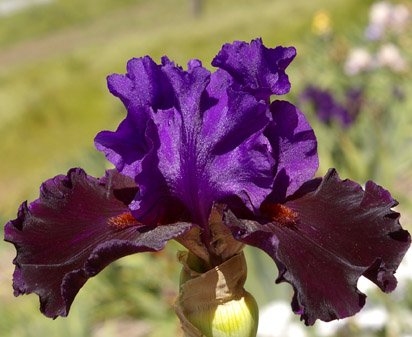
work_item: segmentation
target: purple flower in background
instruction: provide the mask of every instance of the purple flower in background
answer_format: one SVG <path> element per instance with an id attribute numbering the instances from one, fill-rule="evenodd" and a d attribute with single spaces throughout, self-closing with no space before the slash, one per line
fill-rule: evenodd
<path id="1" fill-rule="evenodd" d="M 312 179 L 318 167 L 316 136 L 303 114 L 290 102 L 270 99 L 272 95 L 287 94 L 291 87 L 285 70 L 295 56 L 295 48 L 266 48 L 258 38 L 250 43 L 240 42 L 225 45 L 211 63 L 219 69 L 211 73 L 197 60 L 190 61 L 186 71 L 164 57 L 159 65 L 148 56 L 129 60 L 126 75 L 112 75 L 108 77 L 108 85 L 111 92 L 123 101 L 128 114 L 115 131 L 102 131 L 95 138 L 96 147 L 117 167 L 99 179 L 90 177 L 82 169 L 71 169 L 66 176 L 58 176 L 45 182 L 41 188 L 40 198 L 28 205 L 23 203 L 16 218 L 5 225 L 5 239 L 16 246 L 14 285 L 15 295 L 34 293 L 40 296 L 41 310 L 48 317 L 66 316 L 77 293 L 87 280 L 113 261 L 129 254 L 162 249 L 168 240 L 175 239 L 189 247 L 212 268 L 228 258 L 216 251 L 210 224 L 212 215 L 218 215 L 235 240 L 261 249 L 271 256 L 280 270 L 277 282 L 288 281 L 295 291 L 292 303 L 292 309 L 311 325 L 318 319 L 328 321 L 353 315 L 364 306 L 365 296 L 356 287 L 358 278 L 363 274 L 387 293 L 396 287 L 395 272 L 410 244 L 410 236 L 399 224 L 399 215 L 390 209 L 397 204 L 388 192 L 372 182 L 367 182 L 365 191 L 357 184 L 348 180 L 341 180 L 333 169 L 324 178 Z"/>
<path id="2" fill-rule="evenodd" d="M 363 95 L 363 91 L 360 89 L 352 88 L 347 90 L 345 103 L 343 104 L 338 103 L 333 96 L 330 91 L 322 89 L 313 85 L 308 85 L 299 98 L 304 102 L 308 102 L 312 104 L 315 112 L 320 121 L 328 125 L 332 123 L 333 121 L 338 120 L 343 127 L 349 127 L 355 120 L 360 111 Z"/>
<path id="3" fill-rule="evenodd" d="M 355 121 L 359 114 L 361 110 L 364 103 L 364 90 L 361 88 L 351 87 L 346 90 L 345 95 L 345 101 L 344 106 L 345 106 L 348 113 L 349 118 L 347 119 L 350 121 L 349 125 Z"/>

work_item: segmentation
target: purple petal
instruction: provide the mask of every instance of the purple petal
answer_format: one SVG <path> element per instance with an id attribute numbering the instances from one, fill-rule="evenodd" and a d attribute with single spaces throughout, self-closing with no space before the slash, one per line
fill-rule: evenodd
<path id="1" fill-rule="evenodd" d="M 152 142 L 147 136 L 147 128 L 151 113 L 159 109 L 166 109 L 172 107 L 174 103 L 174 96 L 171 84 L 162 70 L 162 66 L 157 64 L 148 56 L 141 58 L 135 58 L 130 60 L 127 65 L 127 74 L 123 75 L 115 74 L 109 76 L 107 80 L 109 89 L 111 93 L 120 98 L 128 110 L 128 115 L 115 132 L 103 131 L 98 134 L 95 139 L 96 148 L 100 151 L 104 152 L 108 160 L 113 163 L 119 172 L 134 178 L 141 169 L 140 165 L 143 158 L 150 150 L 152 146 Z M 171 64 L 167 59 L 163 59 L 164 63 L 170 66 Z"/>
<path id="2" fill-rule="evenodd" d="M 255 246 L 263 250 L 273 258 L 279 269 L 279 276 L 277 282 L 287 281 L 294 287 L 295 293 L 292 303 L 293 310 L 301 316 L 307 325 L 312 325 L 317 318 L 326 321 L 352 316 L 364 306 L 366 296 L 357 289 L 357 281 L 362 274 L 373 281 L 385 292 L 392 291 L 396 286 L 395 272 L 410 245 L 411 239 L 409 233 L 401 228 L 399 221 L 399 214 L 391 210 L 397 203 L 386 190 L 372 182 L 367 182 L 365 191 L 355 182 L 348 180 L 340 180 L 336 172 L 332 170 L 321 180 L 316 180 L 306 185 L 289 201 L 282 205 L 269 205 L 262 209 L 272 220 L 268 221 L 239 220 L 230 211 L 226 215 L 225 222 L 230 226 L 235 237 L 242 242 Z"/>
<path id="3" fill-rule="evenodd" d="M 17 219 L 8 222 L 5 227 L 5 240 L 14 244 L 17 251 L 15 261 L 14 284 L 15 296 L 35 292 L 40 298 L 40 309 L 48 317 L 66 316 L 77 293 L 89 278 L 97 274 L 106 266 L 118 258 L 135 253 L 147 251 L 157 251 L 163 248 L 167 241 L 183 234 L 192 227 L 189 223 L 184 223 L 154 227 L 141 224 L 131 215 L 127 205 L 134 197 L 137 191 L 134 181 L 111 170 L 105 177 L 98 179 L 88 176 L 82 169 L 71 169 L 66 176 L 61 175 L 47 181 L 42 185 L 40 198 L 28 205 L 24 202 L 20 207 Z"/>
<path id="4" fill-rule="evenodd" d="M 239 146 L 233 150 L 215 157 L 213 161 L 208 168 L 209 176 L 208 184 L 210 181 L 217 190 L 218 200 L 227 200 L 231 197 L 236 196 L 240 198 L 245 206 L 251 210 L 255 211 L 271 191 L 270 187 L 273 182 L 273 171 L 274 161 L 270 156 L 269 145 L 267 140 L 261 133 L 257 133 L 249 138 Z"/>
<path id="5" fill-rule="evenodd" d="M 172 106 L 166 109 L 154 108 L 149 102 L 147 107 L 132 108 L 128 105 L 128 115 L 115 132 L 104 131 L 96 136 L 96 148 L 105 152 L 108 159 L 115 164 L 118 170 L 134 178 L 140 190 L 130 207 L 138 219 L 146 221 L 157 221 L 177 205 L 182 204 L 196 223 L 207 225 L 210 210 L 213 203 L 234 196 L 241 197 L 250 209 L 257 208 L 270 192 L 272 187 L 274 161 L 271 157 L 269 141 L 262 134 L 270 120 L 268 106 L 265 102 L 259 102 L 252 94 L 232 88 L 231 76 L 221 69 L 213 74 L 203 68 L 199 60 L 191 60 L 186 71 L 164 58 L 160 67 L 162 81 L 166 81 L 173 94 Z M 127 97 L 135 97 L 130 92 Z"/>
<path id="6" fill-rule="evenodd" d="M 189 124 L 186 131 L 196 131 L 195 127 L 201 117 L 201 99 L 210 80 L 210 72 L 202 66 L 201 62 L 197 60 L 193 60 L 189 62 L 188 71 L 185 71 L 181 68 L 176 66 L 172 63 L 168 63 L 163 66 L 162 70 L 169 81 L 174 93 L 174 106 L 182 115 L 182 119 Z"/>
<path id="7" fill-rule="evenodd" d="M 257 102 L 254 97 L 243 92 L 236 91 L 229 87 L 219 93 L 218 105 L 212 107 L 205 112 L 203 119 L 202 138 L 208 143 L 213 153 L 218 154 L 224 153 L 234 149 L 252 135 L 263 130 L 269 122 L 269 114 L 267 105 L 261 102 Z"/>
<path id="8" fill-rule="evenodd" d="M 173 102 L 173 93 L 169 83 L 161 70 L 161 66 L 157 65 L 148 55 L 142 58 L 135 58 L 130 60 L 127 65 L 127 74 L 123 75 L 115 74 L 108 76 L 107 80 L 109 89 L 112 94 L 120 98 L 129 110 L 133 110 L 139 107 L 152 106 L 154 110 L 168 108 L 172 106 Z"/>
<path id="9" fill-rule="evenodd" d="M 237 41 L 231 44 L 225 44 L 219 53 L 212 62 L 213 66 L 218 67 L 226 71 L 245 89 L 252 92 L 261 99 L 267 100 L 271 94 L 282 95 L 288 93 L 290 89 L 290 83 L 285 71 L 287 67 L 296 55 L 296 50 L 292 47 L 287 48 L 279 46 L 273 49 L 265 47 L 261 39 L 256 39 L 249 43 Z"/>
<path id="10" fill-rule="evenodd" d="M 319 164 L 317 152 L 317 143 L 315 134 L 305 117 L 295 106 L 285 101 L 274 101 L 271 105 L 272 121 L 265 130 L 265 135 L 269 139 L 272 149 L 272 155 L 277 163 L 276 174 L 273 197 L 277 202 L 285 200 L 283 199 L 292 194 L 306 181 L 312 178 L 316 172 Z"/>
<path id="11" fill-rule="evenodd" d="M 154 146 L 147 136 L 147 126 L 149 122 L 149 113 L 145 108 L 140 108 L 128 113 L 127 117 L 120 124 L 118 128 L 115 132 L 105 131 L 100 132 L 95 138 L 95 145 L 98 150 L 103 152 L 108 160 L 115 165 L 116 169 L 123 174 L 134 178 L 137 172 L 141 172 L 141 162 L 144 157 L 150 150 Z"/>
<path id="12" fill-rule="evenodd" d="M 316 114 L 320 121 L 326 124 L 330 124 L 334 120 L 338 120 L 344 128 L 352 124 L 358 115 L 363 95 L 362 91 L 358 89 L 351 89 L 346 93 L 347 97 L 344 105 L 336 101 L 330 91 L 321 89 L 311 85 L 306 88 L 301 96 L 301 100 L 310 102 L 313 106 Z"/>
<path id="13" fill-rule="evenodd" d="M 348 114 L 342 117 L 342 123 L 346 126 L 350 126 L 357 118 L 361 110 L 364 103 L 364 90 L 361 88 L 349 88 L 346 92 L 346 98 L 345 105 L 347 109 Z"/>

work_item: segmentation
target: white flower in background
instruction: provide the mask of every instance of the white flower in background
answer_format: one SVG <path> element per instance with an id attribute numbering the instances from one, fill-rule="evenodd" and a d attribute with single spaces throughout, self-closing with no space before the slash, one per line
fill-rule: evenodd
<path id="1" fill-rule="evenodd" d="M 364 71 L 371 69 L 373 67 L 374 63 L 373 59 L 370 53 L 366 49 L 362 48 L 356 48 L 351 50 L 348 56 L 344 66 L 344 70 L 346 74 L 352 76 Z"/>
<path id="2" fill-rule="evenodd" d="M 393 44 L 389 43 L 381 46 L 378 52 L 376 57 L 378 66 L 385 67 L 385 66 L 396 72 L 401 72 L 407 69 L 407 64 L 405 60 L 402 56 L 398 47 Z"/>
<path id="3" fill-rule="evenodd" d="M 258 332 L 258 336 L 263 337 L 271 337 L 278 336 L 274 334 L 280 332 L 278 331 L 283 331 L 287 326 L 291 318 L 292 314 L 290 309 L 290 305 L 285 302 L 277 301 L 279 302 L 273 302 L 266 306 L 260 311 L 259 320 Z"/>
<path id="4" fill-rule="evenodd" d="M 390 20 L 392 13 L 393 5 L 388 2 L 384 1 L 380 1 L 380 2 L 375 3 L 371 6 L 369 14 L 369 20 L 370 24 L 385 26 L 390 22 Z"/>
<path id="5" fill-rule="evenodd" d="M 398 4 L 398 5 L 393 6 L 391 18 L 391 29 L 398 33 L 403 32 L 411 18 L 411 14 L 406 6 L 402 4 Z"/>
<path id="6" fill-rule="evenodd" d="M 317 321 L 315 325 L 316 331 L 316 336 L 322 337 L 326 337 L 333 336 L 337 333 L 339 329 L 345 325 L 347 321 L 347 319 L 342 319 L 344 320 L 337 320 L 329 322 Z"/>
<path id="7" fill-rule="evenodd" d="M 275 301 L 264 307 L 260 312 L 259 321 L 259 325 L 257 335 L 259 337 L 306 337 L 307 335 L 305 331 L 303 326 L 300 324 L 293 323 L 292 320 L 294 316 L 290 308 L 290 304 L 283 301 Z"/>
<path id="8" fill-rule="evenodd" d="M 361 292 L 367 294 L 367 293 L 376 289 L 376 285 L 371 281 L 365 277 L 363 276 L 361 276 L 358 280 L 357 287 Z"/>
<path id="9" fill-rule="evenodd" d="M 387 323 L 389 315 L 386 308 L 382 306 L 378 306 L 370 308 L 366 308 L 362 310 L 356 315 L 352 318 L 359 328 L 363 329 L 367 329 L 375 331 L 381 330 Z"/>
<path id="10" fill-rule="evenodd" d="M 286 330 L 282 335 L 282 337 L 306 337 L 307 335 L 307 334 L 304 329 L 305 329 L 302 325 L 301 323 L 293 323 L 289 324 Z"/>
<path id="11" fill-rule="evenodd" d="M 371 6 L 369 14 L 369 23 L 365 31 L 365 35 L 368 39 L 373 40 L 378 40 L 382 38 L 386 30 L 391 30 L 396 33 L 402 32 L 406 27 L 409 21 L 411 16 L 409 11 L 407 7 L 403 4 L 399 4 L 395 5 L 385 1 L 381 1 L 376 3 Z"/>

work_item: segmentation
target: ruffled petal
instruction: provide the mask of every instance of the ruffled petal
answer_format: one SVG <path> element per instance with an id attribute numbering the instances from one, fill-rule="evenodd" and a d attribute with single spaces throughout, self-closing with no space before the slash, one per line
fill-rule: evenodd
<path id="1" fill-rule="evenodd" d="M 271 191 L 271 187 L 273 182 L 273 168 L 275 164 L 273 159 L 270 155 L 270 146 L 267 140 L 260 132 L 253 135 L 236 148 L 223 154 L 216 156 L 208 168 L 209 176 L 207 184 L 211 183 L 216 189 L 217 200 L 224 200 L 226 203 L 228 199 L 234 196 L 238 197 L 247 208 L 252 211 L 257 211 L 259 206 Z"/>
<path id="2" fill-rule="evenodd" d="M 274 173 L 274 161 L 270 154 L 270 145 L 263 133 L 271 118 L 268 103 L 259 101 L 249 93 L 232 86 L 233 80 L 227 72 L 220 70 L 212 74 L 202 66 L 200 60 L 189 61 L 187 72 L 163 57 L 162 64 L 154 68 L 162 72 L 161 81 L 167 82 L 173 97 L 172 106 L 166 109 L 152 106 L 148 99 L 146 107 L 131 108 L 130 98 L 135 96 L 128 92 L 128 115 L 115 132 L 104 131 L 96 136 L 96 145 L 121 172 L 134 178 L 140 189 L 139 193 L 130 206 L 135 217 L 143 221 L 157 221 L 171 210 L 169 205 L 182 204 L 193 220 L 200 225 L 207 225 L 209 214 L 213 203 L 233 196 L 241 197 L 250 209 L 257 208 L 271 191 Z M 138 75 L 141 71 L 134 70 L 134 77 L 130 75 L 134 62 L 129 64 L 127 79 L 133 78 L 138 83 Z M 124 100 L 124 91 L 120 85 L 115 93 Z M 161 77 L 156 75 L 153 82 Z"/>
<path id="3" fill-rule="evenodd" d="M 103 131 L 96 135 L 95 140 L 95 145 L 98 150 L 103 152 L 108 160 L 115 165 L 116 169 L 123 174 L 133 178 L 141 171 L 141 162 L 153 146 L 149 137 L 147 137 L 147 129 L 149 121 L 149 111 L 144 108 L 140 108 L 128 113 L 127 117 L 120 124 L 115 132 L 107 131 Z"/>
<path id="4" fill-rule="evenodd" d="M 261 39 L 255 39 L 249 43 L 236 41 L 231 44 L 225 44 L 212 62 L 213 66 L 218 67 L 226 71 L 240 84 L 242 88 L 255 94 L 258 98 L 266 100 L 273 94 L 278 95 L 282 95 L 288 93 L 290 89 L 290 83 L 285 71 L 287 67 L 296 55 L 296 50 L 292 47 L 287 48 L 279 46 L 273 49 L 265 47 Z"/>
<path id="5" fill-rule="evenodd" d="M 162 69 L 170 84 L 173 89 L 174 97 L 174 106 L 180 113 L 186 125 L 184 130 L 187 137 L 190 137 L 192 132 L 198 131 L 196 127 L 200 127 L 199 122 L 201 122 L 202 113 L 201 100 L 205 92 L 207 86 L 210 81 L 210 72 L 204 68 L 199 60 L 191 60 L 188 64 L 188 70 L 186 71 L 170 62 L 164 65 Z"/>
<path id="6" fill-rule="evenodd" d="M 272 115 L 272 120 L 265 131 L 265 135 L 269 139 L 272 149 L 272 154 L 277 164 L 276 170 L 276 176 L 272 198 L 278 202 L 282 202 L 284 198 L 292 194 L 305 182 L 313 177 L 318 168 L 317 141 L 313 130 L 303 114 L 293 105 L 286 101 L 274 101 L 270 107 Z"/>
<path id="7" fill-rule="evenodd" d="M 114 260 L 130 254 L 147 251 L 157 251 L 163 248 L 167 241 L 183 234 L 191 228 L 192 224 L 182 223 L 155 227 L 141 224 L 131 215 L 127 205 L 134 197 L 137 191 L 133 180 L 110 170 L 105 177 L 98 179 L 88 176 L 82 169 L 71 169 L 66 176 L 61 175 L 47 181 L 42 185 L 40 198 L 28 205 L 24 202 L 20 207 L 17 218 L 7 223 L 5 227 L 5 240 L 14 244 L 18 253 L 14 261 L 15 267 L 13 286 L 16 296 L 24 294 L 35 293 L 40 296 L 40 309 L 48 317 L 66 316 L 77 293 L 89 278 L 95 275 Z"/>
<path id="8" fill-rule="evenodd" d="M 127 72 L 125 75 L 115 74 L 108 76 L 107 80 L 109 89 L 112 94 L 120 98 L 127 108 L 131 111 L 140 107 L 152 106 L 154 110 L 168 108 L 173 105 L 173 93 L 170 85 L 161 69 L 161 65 L 158 65 L 148 56 L 140 58 L 134 58 L 129 61 L 127 65 Z M 164 62 L 168 62 L 165 58 Z"/>
<path id="9" fill-rule="evenodd" d="M 236 91 L 231 88 L 227 88 L 221 95 L 218 100 L 219 104 L 205 111 L 203 118 L 202 138 L 212 153 L 217 155 L 228 152 L 234 149 L 255 133 L 261 133 L 269 122 L 270 118 L 267 104 L 257 101 L 254 97 L 243 92 Z"/>
<path id="10" fill-rule="evenodd" d="M 119 172 L 134 178 L 141 171 L 141 162 L 143 158 L 150 150 L 152 146 L 152 142 L 147 135 L 147 129 L 151 114 L 160 109 L 168 109 L 174 105 L 175 99 L 172 85 L 165 74 L 162 70 L 164 65 L 173 66 L 171 62 L 164 57 L 162 66 L 157 64 L 148 56 L 144 57 L 131 59 L 127 64 L 127 72 L 125 75 L 115 74 L 110 75 L 107 79 L 109 89 L 112 94 L 120 98 L 125 105 L 128 111 L 127 117 L 119 126 L 115 132 L 103 131 L 98 134 L 95 139 L 96 148 L 104 153 L 109 161 L 113 163 Z"/>
<path id="11" fill-rule="evenodd" d="M 180 204 L 197 224 L 206 226 L 213 203 L 239 199 L 252 211 L 256 211 L 275 186 L 276 197 L 282 199 L 295 192 L 303 182 L 312 177 L 317 168 L 316 140 L 312 130 L 301 113 L 293 106 L 285 102 L 274 102 L 269 109 L 269 95 L 288 93 L 290 86 L 285 70 L 295 55 L 295 49 L 279 47 L 272 49 L 264 47 L 260 38 L 249 43 L 241 42 L 225 45 L 212 63 L 221 68 L 211 74 L 197 59 L 189 62 L 187 71 L 164 57 L 161 65 L 157 65 L 148 57 L 129 61 L 127 75 L 112 75 L 109 79 L 109 89 L 124 101 L 129 114 L 115 132 L 103 131 L 96 138 L 96 145 L 116 167 L 120 172 L 134 178 L 140 189 L 139 193 L 130 206 L 135 217 L 142 221 L 157 221 L 170 211 L 169 205 Z M 147 88 L 141 88 L 142 82 Z"/>
<path id="12" fill-rule="evenodd" d="M 295 293 L 292 303 L 293 310 L 300 315 L 307 325 L 313 325 L 316 319 L 327 321 L 352 316 L 364 306 L 366 296 L 357 289 L 357 282 L 360 276 L 364 275 L 386 292 L 392 291 L 396 286 L 395 272 L 410 245 L 411 239 L 409 233 L 401 228 L 399 221 L 399 214 L 391 210 L 397 203 L 386 190 L 372 182 L 368 182 L 364 191 L 358 184 L 349 180 L 340 180 L 336 172 L 332 169 L 324 178 L 312 181 L 302 187 L 293 198 L 282 205 L 268 204 L 261 209 L 272 220 L 240 220 L 232 213 L 226 212 L 225 222 L 231 229 L 236 239 L 264 250 L 277 264 L 279 271 L 277 282 L 287 281 L 293 286 Z"/>

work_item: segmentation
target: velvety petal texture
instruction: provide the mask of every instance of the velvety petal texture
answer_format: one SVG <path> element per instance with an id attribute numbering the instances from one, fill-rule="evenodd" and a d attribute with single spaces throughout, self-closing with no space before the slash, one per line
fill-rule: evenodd
<path id="1" fill-rule="evenodd" d="M 302 114 L 288 104 L 275 104 L 272 112 L 268 101 L 269 95 L 288 93 L 290 86 L 285 69 L 295 55 L 295 48 L 283 48 L 267 49 L 259 39 L 250 43 L 236 42 L 231 45 L 225 45 L 212 64 L 221 68 L 211 74 L 198 60 L 189 61 L 187 71 L 177 66 L 165 57 L 159 66 L 148 57 L 129 61 L 126 75 L 113 75 L 109 77 L 109 89 L 124 102 L 128 112 L 127 116 L 115 132 L 104 131 L 98 134 L 95 140 L 97 148 L 102 151 L 120 172 L 134 178 L 140 189 L 138 194 L 130 206 L 135 217 L 143 221 L 155 221 L 170 212 L 170 205 L 180 204 L 187 210 L 194 222 L 206 227 L 212 204 L 237 197 L 251 210 L 255 211 L 272 190 L 275 179 L 282 180 L 278 187 L 286 194 L 293 193 L 307 178 L 311 178 L 317 169 L 316 139 Z M 291 153 L 304 155 L 301 165 L 295 168 L 296 160 L 292 158 Z M 280 120 L 291 113 L 286 122 Z M 297 173 L 303 166 L 305 172 Z M 282 132 L 276 125 L 282 124 Z"/>
<path id="2" fill-rule="evenodd" d="M 312 325 L 316 319 L 328 321 L 353 315 L 363 307 L 366 296 L 357 289 L 357 282 L 360 276 L 365 276 L 375 283 L 385 292 L 391 292 L 396 286 L 395 271 L 410 245 L 411 239 L 409 233 L 401 228 L 399 221 L 399 214 L 390 209 L 398 204 L 386 190 L 372 182 L 368 182 L 364 190 L 352 180 L 340 180 L 335 170 L 330 170 L 324 178 L 308 182 L 289 200 L 283 204 L 264 204 L 262 208 L 263 218 L 254 220 L 238 219 L 232 212 L 226 211 L 225 222 L 232 230 L 236 239 L 259 248 L 266 252 L 277 264 L 279 271 L 277 282 L 287 281 L 293 286 L 295 293 L 292 303 L 293 310 L 300 315 L 307 325 Z"/>
<path id="3" fill-rule="evenodd" d="M 114 260 L 130 254 L 148 251 L 157 251 L 163 248 L 167 241 L 183 234 L 192 227 L 187 223 L 178 223 L 165 226 L 153 226 L 141 224 L 131 215 L 127 205 L 137 192 L 136 186 L 132 179 L 119 174 L 114 170 L 108 171 L 105 177 L 98 179 L 88 176 L 82 169 L 71 169 L 66 176 L 61 175 L 47 181 L 42 185 L 40 198 L 28 205 L 23 202 L 16 218 L 5 225 L 5 240 L 15 244 L 17 255 L 14 261 L 15 267 L 13 287 L 16 295 L 35 293 L 40 297 L 41 311 L 48 317 L 66 316 L 74 298 L 87 279 L 95 275 Z"/>

